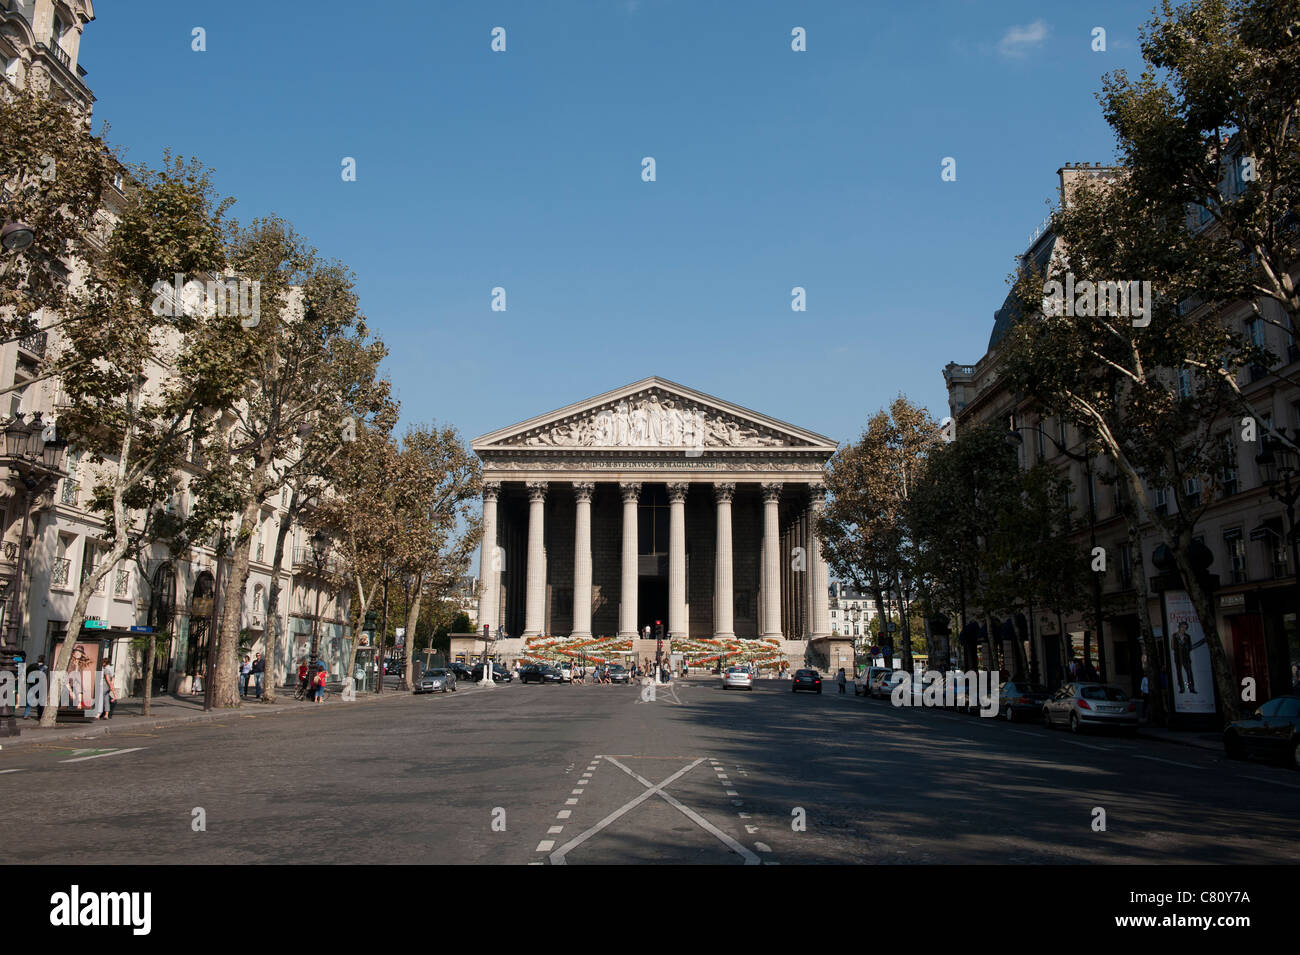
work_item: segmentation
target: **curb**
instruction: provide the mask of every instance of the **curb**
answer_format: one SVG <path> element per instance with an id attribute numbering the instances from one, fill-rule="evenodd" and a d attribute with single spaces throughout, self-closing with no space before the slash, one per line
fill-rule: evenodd
<path id="1" fill-rule="evenodd" d="M 125 725 L 113 726 L 110 720 L 92 720 L 93 725 L 77 728 L 56 725 L 51 731 L 43 731 L 37 726 L 26 728 L 19 737 L 0 737 L 0 752 L 27 744 L 104 737 L 116 734 L 128 735 L 137 731 L 166 728 L 171 726 L 206 722 L 233 717 L 254 717 L 275 715 L 302 710 L 316 712 L 315 704 L 294 703 L 290 706 L 254 704 L 226 710 L 197 712 L 192 715 L 162 717 L 154 716 L 146 717 L 117 716 Z M 392 690 L 381 694 L 368 694 L 352 702 L 363 704 L 377 704 L 386 699 L 398 699 L 411 695 L 409 691 Z"/>

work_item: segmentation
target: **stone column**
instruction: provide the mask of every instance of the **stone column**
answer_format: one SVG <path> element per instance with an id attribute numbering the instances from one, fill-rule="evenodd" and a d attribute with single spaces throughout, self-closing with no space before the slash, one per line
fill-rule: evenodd
<path id="1" fill-rule="evenodd" d="M 641 483 L 619 483 L 623 501 L 622 567 L 619 636 L 623 638 L 638 636 L 638 531 L 637 508 L 641 487 Z"/>
<path id="2" fill-rule="evenodd" d="M 761 485 L 764 504 L 764 528 L 762 557 L 764 570 L 763 577 L 763 608 L 761 637 L 782 637 L 780 592 L 781 572 L 781 557 L 779 539 L 779 503 L 782 487 L 781 483 L 765 483 Z"/>
<path id="3" fill-rule="evenodd" d="M 670 505 L 669 578 L 669 602 L 668 629 L 672 637 L 680 638 L 688 635 L 686 580 L 685 514 L 684 507 L 689 487 L 689 483 L 669 483 L 667 487 Z"/>
<path id="4" fill-rule="evenodd" d="M 482 495 L 483 534 L 480 555 L 479 575 L 481 588 L 478 613 L 478 629 L 481 634 L 483 624 L 489 625 L 495 632 L 499 619 L 499 581 L 503 562 L 497 541 L 497 505 L 501 484 L 497 482 L 484 481 Z"/>
<path id="5" fill-rule="evenodd" d="M 592 578 L 591 527 L 591 502 L 596 484 L 575 482 L 574 487 L 576 498 L 573 605 L 573 629 L 571 636 L 586 638 L 591 636 Z"/>
<path id="6" fill-rule="evenodd" d="M 542 635 L 545 628 L 545 570 L 544 519 L 545 499 L 548 487 L 547 482 L 528 482 L 527 487 L 530 498 L 526 579 L 525 637 Z"/>
<path id="7" fill-rule="evenodd" d="M 715 614 L 714 612 L 715 638 L 734 638 L 734 619 L 732 520 L 731 505 L 735 489 L 735 483 L 716 483 L 714 487 L 716 506 Z"/>
<path id="8" fill-rule="evenodd" d="M 811 496 L 808 522 L 810 595 L 809 608 L 810 636 L 814 638 L 830 636 L 829 597 L 829 579 L 827 563 L 823 554 L 820 539 L 816 531 L 816 521 L 822 514 L 825 504 L 826 488 L 821 484 L 814 484 L 809 487 Z"/>

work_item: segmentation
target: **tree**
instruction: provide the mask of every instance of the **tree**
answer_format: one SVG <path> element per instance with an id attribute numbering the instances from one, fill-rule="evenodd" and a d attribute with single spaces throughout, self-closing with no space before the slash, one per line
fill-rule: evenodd
<path id="1" fill-rule="evenodd" d="M 243 279 L 259 283 L 261 306 L 257 321 L 251 325 L 236 316 L 222 358 L 245 370 L 238 400 L 225 409 L 219 442 L 210 442 L 207 451 L 216 463 L 200 481 L 198 498 L 210 514 L 236 513 L 227 607 L 218 636 L 213 706 L 237 707 L 237 643 L 241 604 L 248 577 L 251 543 L 261 507 L 293 482 L 301 489 L 318 477 L 361 422 L 388 411 L 388 384 L 377 376 L 379 363 L 387 352 L 381 343 L 371 339 L 348 272 L 340 265 L 323 262 L 282 219 L 255 221 L 235 238 L 229 255 L 232 271 Z"/>
<path id="2" fill-rule="evenodd" d="M 447 593 L 467 570 L 481 532 L 479 518 L 471 515 L 470 505 L 481 489 L 481 473 L 479 465 L 454 428 L 412 427 L 405 436 L 396 474 L 399 559 L 403 574 L 410 580 L 411 597 L 406 608 L 406 674 L 411 672 L 413 640 L 426 587 L 438 598 Z"/>
<path id="3" fill-rule="evenodd" d="M 35 240 L 26 250 L 0 254 L 0 339 L 8 341 L 37 331 L 37 312 L 42 309 L 75 316 L 76 310 L 69 311 L 69 280 L 76 257 L 90 258 L 102 220 L 96 219 L 116 163 L 103 141 L 90 132 L 87 114 L 27 87 L 0 98 L 0 215 L 0 221 L 26 224 L 34 230 Z"/>
<path id="4" fill-rule="evenodd" d="M 192 442 L 204 440 L 206 425 L 203 409 L 222 406 L 232 398 L 239 380 L 225 368 L 208 365 L 203 358 L 223 330 L 203 312 L 155 308 L 153 285 L 159 275 L 218 271 L 224 263 L 221 214 L 226 204 L 215 202 L 206 169 L 170 159 L 161 171 L 139 170 L 140 193 L 113 233 L 107 252 L 94 263 L 83 304 L 87 320 L 64 326 L 66 345 L 56 361 L 65 403 L 57 427 L 96 466 L 91 509 L 103 515 L 110 547 L 104 558 L 83 573 L 65 639 L 52 670 L 59 688 L 84 621 L 87 604 L 99 585 L 120 560 L 137 557 L 156 540 L 183 538 L 203 525 L 201 515 L 183 523 L 161 506 L 175 490 Z M 53 725 L 58 707 L 45 708 L 41 725 Z"/>

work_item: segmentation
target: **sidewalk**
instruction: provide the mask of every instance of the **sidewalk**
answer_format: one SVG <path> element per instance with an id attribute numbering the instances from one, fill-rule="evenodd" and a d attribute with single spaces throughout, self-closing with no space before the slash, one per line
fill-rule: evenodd
<path id="1" fill-rule="evenodd" d="M 340 694 L 332 691 L 323 704 L 294 700 L 294 686 L 281 689 L 274 704 L 263 704 L 251 697 L 243 699 L 239 708 L 203 711 L 203 694 L 184 696 L 167 695 L 151 698 L 151 714 L 146 718 L 143 714 L 143 700 L 137 696 L 115 703 L 113 719 L 100 720 L 91 718 L 82 724 L 60 724 L 44 730 L 38 725 L 34 709 L 30 719 L 23 720 L 20 713 L 17 721 L 21 735 L 17 737 L 0 737 L 0 751 L 35 743 L 59 742 L 133 733 L 156 728 L 240 717 L 258 717 L 344 704 Z M 365 704 L 411 696 L 410 691 L 399 691 L 385 686 L 383 694 L 361 693 L 349 705 Z"/>

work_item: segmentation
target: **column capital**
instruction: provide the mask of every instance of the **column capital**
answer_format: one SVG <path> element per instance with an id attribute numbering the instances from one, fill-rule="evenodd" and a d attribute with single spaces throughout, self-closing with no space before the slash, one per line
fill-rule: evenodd
<path id="1" fill-rule="evenodd" d="M 670 502 L 675 503 L 683 503 L 688 493 L 690 485 L 686 482 L 677 482 L 667 484 L 667 491 Z"/>
<path id="2" fill-rule="evenodd" d="M 622 497 L 624 503 L 634 503 L 638 502 L 642 487 L 641 482 L 620 482 L 619 486 Z"/>
<path id="3" fill-rule="evenodd" d="M 576 499 L 580 502 L 590 502 L 594 493 L 595 487 L 595 483 L 591 482 L 573 482 L 573 486 Z"/>
<path id="4" fill-rule="evenodd" d="M 810 500 L 814 508 L 818 508 L 824 504 L 827 494 L 827 490 L 825 484 L 821 482 L 813 482 L 808 485 L 809 488 Z"/>
<path id="5" fill-rule="evenodd" d="M 494 502 L 498 500 L 501 488 L 501 482 L 497 481 L 484 481 L 482 485 L 482 497 L 485 502 L 490 501 Z"/>
<path id="6" fill-rule="evenodd" d="M 769 503 L 779 501 L 783 486 L 781 482 L 772 482 L 768 483 L 763 483 L 761 486 L 764 502 Z"/>
<path id="7" fill-rule="evenodd" d="M 736 487 L 735 482 L 718 482 L 713 484 L 713 492 L 717 503 L 731 503 L 733 499 Z"/>
<path id="8" fill-rule="evenodd" d="M 544 501 L 547 493 L 549 482 L 543 481 L 529 481 L 526 485 L 529 495 L 530 501 L 535 502 L 539 502 Z"/>

